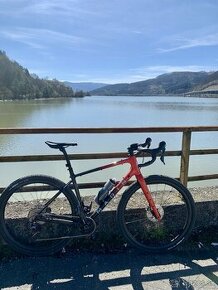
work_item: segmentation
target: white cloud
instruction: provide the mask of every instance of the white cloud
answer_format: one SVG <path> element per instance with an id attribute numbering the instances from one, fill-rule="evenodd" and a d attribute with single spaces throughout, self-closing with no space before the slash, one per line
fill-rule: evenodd
<path id="1" fill-rule="evenodd" d="M 174 45 L 169 45 L 169 47 L 165 48 L 160 48 L 156 50 L 161 53 L 168 52 L 196 47 L 209 46 L 217 46 L 218 44 L 218 33 L 214 33 L 216 34 L 211 34 L 204 36 L 196 38 L 191 38 L 177 37 L 173 37 L 169 42 L 173 44 Z"/>
<path id="2" fill-rule="evenodd" d="M 136 68 L 135 70 L 139 72 L 143 72 L 160 73 L 168 73 L 178 71 L 198 71 L 205 70 L 209 70 L 212 68 L 209 66 L 191 65 L 181 66 L 163 65 L 161 66 L 151 66 L 140 68 Z"/>
<path id="3" fill-rule="evenodd" d="M 126 71 L 117 75 L 113 75 L 113 79 L 108 78 L 106 79 L 101 79 L 101 81 L 109 83 L 123 83 L 121 82 L 129 83 L 141 81 L 154 78 L 162 74 L 176 72 L 189 71 L 193 72 L 204 71 L 213 71 L 218 70 L 218 66 L 202 66 L 198 65 L 178 66 L 165 65 L 161 66 L 152 66 L 142 67 L 131 69 L 126 73 Z M 121 74 L 123 76 L 120 78 Z"/>
<path id="4" fill-rule="evenodd" d="M 70 45 L 74 45 L 79 44 L 85 41 L 84 38 L 64 33 L 62 33 L 46 29 L 21 28 L 12 28 L 14 29 L 0 30 L 0 35 L 11 40 L 15 41 L 20 42 L 29 46 L 40 49 L 44 48 L 50 44 L 53 43 L 61 42 Z"/>
<path id="5" fill-rule="evenodd" d="M 213 71 L 217 69 L 218 69 L 218 67 L 210 66 L 193 65 L 179 66 L 165 65 L 161 65 L 163 66 L 151 66 L 143 67 L 132 69 L 129 78 L 132 81 L 139 81 L 157 77 L 157 76 L 162 74 L 175 72 L 190 71 L 194 72 L 203 71 Z"/>
<path id="6" fill-rule="evenodd" d="M 83 3 L 79 0 L 61 0 L 63 1 L 55 0 L 45 0 L 41 1 L 40 0 L 36 1 L 31 1 L 20 9 L 20 13 L 24 14 L 26 13 L 52 16 L 61 16 L 73 18 L 83 17 L 87 15 L 96 15 L 98 11 L 92 10 L 93 11 L 83 8 Z"/>
<path id="7" fill-rule="evenodd" d="M 87 74 L 78 74 L 72 75 L 66 78 L 70 81 L 75 82 L 73 81 L 84 82 L 96 82 L 112 84 L 121 83 L 129 83 L 147 80 L 148 79 L 154 78 L 162 74 L 174 72 L 190 71 L 194 72 L 203 71 L 215 71 L 218 67 L 210 66 L 191 65 L 185 66 L 178 66 L 164 65 L 162 66 L 152 66 L 142 67 L 131 69 L 127 71 L 122 71 L 111 74 L 113 75 L 108 75 L 104 72 L 102 72 L 102 77 L 94 77 L 94 73 L 89 75 Z"/>

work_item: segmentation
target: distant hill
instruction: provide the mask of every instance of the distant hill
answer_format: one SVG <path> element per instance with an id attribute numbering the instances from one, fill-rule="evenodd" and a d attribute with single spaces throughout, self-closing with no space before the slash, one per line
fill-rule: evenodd
<path id="1" fill-rule="evenodd" d="M 100 83 L 88 82 L 79 82 L 77 83 L 65 81 L 64 84 L 72 88 L 73 90 L 78 91 L 82 90 L 82 91 L 86 92 L 94 90 L 105 86 L 109 84 Z"/>
<path id="2" fill-rule="evenodd" d="M 47 80 L 38 78 L 36 75 L 32 76 L 27 69 L 22 67 L 21 65 L 14 61 L 12 61 L 7 57 L 6 52 L 0 51 L 0 100 L 11 99 L 26 99 L 49 98 L 70 97 L 74 97 L 76 95 L 72 89 L 66 86 L 62 83 L 56 80 Z"/>
<path id="3" fill-rule="evenodd" d="M 218 81 L 217 72 L 213 73 L 203 72 L 174 72 L 172 73 L 164 74 L 157 77 L 156 78 L 138 82 L 110 85 L 89 92 L 93 95 L 179 95 L 196 90 L 201 90 L 210 82 L 214 82 Z"/>
<path id="4" fill-rule="evenodd" d="M 211 73 L 209 73 L 202 83 L 195 87 L 194 88 L 193 90 L 185 94 L 190 96 L 207 97 L 218 97 L 218 71 L 215 72 Z"/>
<path id="5" fill-rule="evenodd" d="M 218 90 L 218 71 L 216 71 L 216 72 L 208 74 L 207 78 L 205 79 L 204 83 L 199 86 L 198 87 L 199 90 Z"/>

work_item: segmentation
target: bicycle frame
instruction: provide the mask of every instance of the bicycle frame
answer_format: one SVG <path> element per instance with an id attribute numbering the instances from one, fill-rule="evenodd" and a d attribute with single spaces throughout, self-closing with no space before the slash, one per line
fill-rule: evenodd
<path id="1" fill-rule="evenodd" d="M 68 183 L 47 175 L 32 175 L 21 178 L 12 183 L 1 195 L 0 204 L 0 230 L 2 238 L 15 250 L 24 254 L 41 256 L 47 254 L 52 254 L 62 249 L 67 243 L 66 239 L 92 237 L 97 228 L 96 218 L 124 186 L 128 185 L 131 178 L 136 177 L 135 182 L 123 192 L 117 210 L 117 225 L 127 242 L 141 251 L 145 251 L 154 253 L 171 250 L 179 245 L 190 233 L 195 223 L 195 204 L 190 192 L 178 181 L 167 176 L 155 175 L 144 178 L 141 172 L 141 168 L 150 165 L 155 162 L 158 155 L 163 163 L 166 144 L 163 140 L 157 148 L 150 149 L 147 141 L 141 144 L 133 143 L 127 148 L 128 152 L 126 158 L 75 174 L 65 148 L 76 145 L 76 143 L 58 143 L 46 141 L 49 147 L 60 150 L 64 155 L 67 168 L 70 174 L 70 178 Z M 95 198 L 97 206 L 92 210 L 92 203 L 85 205 L 76 178 L 122 165 L 129 165 L 126 174 L 117 182 L 106 183 Z M 150 157 L 148 161 L 140 163 L 137 158 L 145 155 Z M 153 185 L 157 185 L 155 193 L 153 200 Z M 24 192 L 27 192 L 26 200 Z M 17 215 L 13 214 L 15 209 Z M 150 193 L 150 184 L 152 189 Z"/>
<path id="2" fill-rule="evenodd" d="M 99 205 L 98 209 L 90 217 L 95 218 L 106 206 L 114 197 L 127 183 L 134 175 L 138 181 L 152 211 L 157 220 L 160 220 L 161 218 L 160 214 L 156 206 L 148 188 L 138 165 L 136 156 L 129 156 L 128 158 L 113 162 L 87 171 L 81 172 L 77 174 L 74 174 L 69 158 L 68 159 L 67 153 L 65 157 L 67 162 L 66 166 L 67 166 L 70 173 L 71 181 L 67 185 L 73 183 L 76 194 L 81 206 L 82 205 L 80 193 L 76 180 L 77 177 L 80 177 L 88 174 L 107 169 L 117 166 L 126 164 L 130 164 L 130 169 L 128 173 L 123 177 L 121 181 L 119 181 L 105 199 L 103 203 Z"/>

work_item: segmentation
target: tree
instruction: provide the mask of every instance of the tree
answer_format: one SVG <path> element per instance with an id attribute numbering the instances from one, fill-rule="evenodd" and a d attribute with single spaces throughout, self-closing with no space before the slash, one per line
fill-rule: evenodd
<path id="1" fill-rule="evenodd" d="M 23 67 L 15 61 L 12 62 L 7 56 L 5 52 L 0 51 L 0 99 L 21 99 L 42 98 L 75 97 L 81 97 L 85 94 L 81 91 L 74 94 L 72 88 L 66 86 L 62 83 L 55 79 L 54 80 L 42 79 L 35 75 L 31 75 L 27 69 Z"/>

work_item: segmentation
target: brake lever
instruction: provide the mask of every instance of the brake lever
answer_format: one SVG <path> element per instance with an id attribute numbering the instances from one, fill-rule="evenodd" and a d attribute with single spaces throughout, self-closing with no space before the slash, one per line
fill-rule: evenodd
<path id="1" fill-rule="evenodd" d="M 165 166 L 164 155 L 161 155 L 160 159 Z"/>
<path id="2" fill-rule="evenodd" d="M 166 146 L 166 142 L 164 141 L 163 141 L 159 143 L 159 149 L 161 153 L 160 159 L 165 166 L 164 156 L 165 157 Z"/>
<path id="3" fill-rule="evenodd" d="M 152 140 L 149 136 L 148 139 L 147 137 L 145 143 L 141 144 L 140 146 L 144 148 L 145 147 L 149 148 L 151 144 Z"/>

